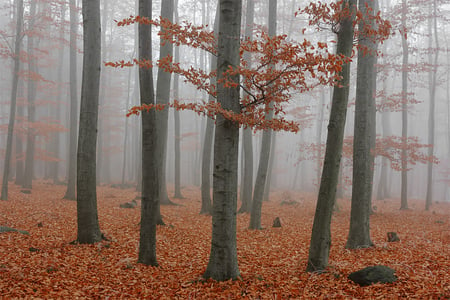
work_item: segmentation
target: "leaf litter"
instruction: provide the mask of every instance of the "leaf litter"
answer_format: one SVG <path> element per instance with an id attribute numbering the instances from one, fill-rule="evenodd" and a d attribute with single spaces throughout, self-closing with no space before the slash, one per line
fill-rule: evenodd
<path id="1" fill-rule="evenodd" d="M 332 216 L 332 244 L 328 271 L 323 274 L 305 273 L 316 198 L 311 194 L 296 192 L 273 192 L 270 201 L 263 204 L 262 217 L 263 231 L 248 230 L 249 214 L 238 214 L 237 220 L 238 259 L 241 276 L 238 280 L 219 282 L 200 278 L 208 263 L 211 229 L 211 217 L 199 214 L 201 204 L 199 188 L 191 187 L 184 189 L 185 199 L 174 199 L 180 206 L 161 206 L 162 213 L 167 226 L 157 227 L 157 251 L 159 267 L 149 267 L 137 263 L 140 209 L 120 209 L 120 204 L 135 198 L 137 194 L 133 189 L 117 189 L 107 186 L 98 187 L 98 204 L 100 227 L 109 240 L 93 245 L 70 244 L 76 239 L 76 201 L 62 200 L 65 190 L 64 186 L 56 186 L 44 181 L 37 181 L 30 195 L 22 194 L 17 186 L 10 186 L 9 201 L 0 201 L 0 225 L 28 231 L 30 236 L 14 232 L 0 234 L 0 296 L 7 298 L 128 298 L 179 299 L 354 299 L 400 298 L 417 299 L 450 299 L 450 203 L 436 203 L 429 212 L 423 211 L 424 201 L 410 200 L 410 210 L 399 211 L 399 199 L 373 200 L 378 210 L 371 218 L 371 237 L 376 247 L 367 249 L 347 250 L 345 246 L 349 225 L 350 199 L 339 199 L 340 210 Z M 367 287 L 359 287 L 346 278 L 350 273 L 365 267 L 379 264 L 386 265 L 396 270 L 398 281 L 391 284 L 377 284 Z M 391 231 L 398 232 L 400 242 L 388 243 L 386 234 Z M 282 228 L 271 228 L 274 217 L 281 217 Z"/>

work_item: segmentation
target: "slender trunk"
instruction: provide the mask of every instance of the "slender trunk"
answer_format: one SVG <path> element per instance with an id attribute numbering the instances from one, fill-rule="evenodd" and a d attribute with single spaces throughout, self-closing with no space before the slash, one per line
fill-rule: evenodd
<path id="1" fill-rule="evenodd" d="M 408 64 L 409 54 L 407 38 L 406 20 L 407 16 L 406 17 L 407 7 L 406 0 L 402 0 L 402 17 L 401 24 L 402 30 L 401 34 L 402 42 L 403 59 L 402 66 L 402 135 L 403 143 L 401 167 L 401 205 L 400 209 L 408 209 L 407 190 L 407 167 L 408 169 L 407 160 L 407 148 L 408 126 L 408 113 L 407 109 L 408 93 Z"/>
<path id="2" fill-rule="evenodd" d="M 142 120 L 142 181 L 141 222 L 139 252 L 138 262 L 148 265 L 154 266 L 158 265 L 156 254 L 156 229 L 159 213 L 159 192 L 158 161 L 156 147 L 157 137 L 156 118 L 154 109 L 148 112 L 144 112 L 141 116 Z M 154 104 L 154 90 L 152 72 L 152 68 L 140 68 L 139 72 L 141 104 Z M 152 42 L 151 25 L 139 24 L 139 60 L 152 60 Z M 152 0 L 139 0 L 139 16 L 150 18 L 152 17 Z"/>
<path id="3" fill-rule="evenodd" d="M 214 134 L 215 126 L 213 118 L 207 118 L 203 146 L 202 160 L 201 179 L 201 192 L 202 204 L 200 214 L 212 214 L 211 187 L 211 167 L 212 153 Z M 214 31 L 217 32 L 218 30 L 220 13 L 219 10 L 220 3 L 217 4 L 214 26 Z M 211 56 L 210 63 L 210 69 L 212 70 L 217 69 L 217 59 L 215 56 Z M 211 85 L 216 85 L 216 78 L 211 78 Z M 215 101 L 214 97 L 210 95 L 208 101 L 211 102 Z"/>
<path id="4" fill-rule="evenodd" d="M 34 175 L 34 162 L 35 142 L 36 134 L 33 126 L 35 121 L 35 116 L 36 82 L 30 78 L 27 83 L 27 97 L 28 103 L 27 107 L 28 113 L 27 143 L 26 147 L 25 164 L 24 179 L 22 187 L 28 189 L 32 189 L 32 182 Z M 28 70 L 30 74 L 35 74 L 38 72 L 37 67 L 37 62 L 34 57 L 35 39 L 32 34 L 27 37 L 27 51 L 29 56 L 28 63 Z M 34 18 L 36 18 L 36 2 L 32 1 L 30 7 L 30 16 L 31 18 L 28 30 L 33 30 L 34 22 Z"/>
<path id="5" fill-rule="evenodd" d="M 244 128 L 243 131 L 243 158 L 244 164 L 242 165 L 243 171 L 243 175 L 241 179 L 241 206 L 238 213 L 250 212 L 251 210 L 253 187 L 253 155 L 252 132 L 251 128 Z M 254 0 L 247 0 L 246 17 L 245 38 L 251 40 L 252 40 L 252 36 L 254 21 Z M 247 63 L 250 69 L 251 65 L 251 55 L 247 51 L 244 55 L 244 59 Z"/>
<path id="6" fill-rule="evenodd" d="M 429 87 L 430 95 L 429 115 L 428 122 L 429 120 L 428 139 L 428 143 L 430 146 L 428 149 L 428 156 L 430 157 L 434 155 L 435 131 L 435 105 L 437 77 L 438 60 L 439 52 L 439 44 L 437 26 L 437 4 L 435 0 L 433 2 L 433 25 L 430 19 L 429 23 L 430 45 L 430 49 L 432 48 L 432 44 L 433 30 L 434 28 L 435 48 L 434 60 L 433 62 L 430 53 L 430 64 L 433 64 L 433 70 L 430 74 L 430 89 Z M 429 161 L 427 167 L 428 174 L 427 179 L 427 188 L 425 209 L 429 210 L 432 204 L 433 196 L 433 162 Z"/>
<path id="7" fill-rule="evenodd" d="M 100 0 L 82 0 L 84 46 L 83 47 L 83 73 L 81 99 L 80 114 L 80 121 L 78 141 L 77 166 L 77 206 L 78 242 L 91 244 L 100 241 L 102 237 L 99 226 L 97 208 L 96 181 L 96 153 L 99 91 L 101 62 L 101 47 L 100 38 L 101 34 L 100 15 Z"/>
<path id="8" fill-rule="evenodd" d="M 312 231 L 307 268 L 307 272 L 321 271 L 327 268 L 331 243 L 331 236 L 330 227 L 338 180 L 342 150 L 348 100 L 350 77 L 350 63 L 346 63 L 342 67 L 340 74 L 342 78 L 339 86 L 335 86 L 333 90 L 333 97 L 328 128 L 328 132 L 324 162 L 318 198 Z M 343 7 L 348 6 L 351 15 L 340 20 L 340 29 L 338 33 L 337 46 L 336 50 L 337 54 L 341 54 L 347 57 L 351 57 L 353 42 L 353 21 L 355 17 L 356 0 L 348 0 L 343 2 Z"/>
<path id="9" fill-rule="evenodd" d="M 24 168 L 23 153 L 24 149 L 22 136 L 16 134 L 15 139 L 15 151 L 16 155 L 15 160 L 16 158 L 15 173 L 15 184 L 17 185 L 21 185 L 23 184 L 24 172 Z M 17 117 L 20 118 L 24 118 L 25 114 L 24 112 L 24 108 L 23 104 L 21 105 L 17 105 Z M 17 95 L 18 93 L 18 98 L 21 99 L 24 97 L 23 92 L 23 81 L 19 82 L 18 90 Z"/>
<path id="10" fill-rule="evenodd" d="M 125 125 L 124 141 L 123 145 L 124 145 L 123 153 L 122 168 L 122 177 L 121 182 L 123 188 L 125 185 L 125 178 L 127 163 L 128 143 L 127 144 L 128 138 L 129 117 L 126 117 L 124 127 Z M 130 100 L 131 79 L 133 69 L 129 68 L 128 80 L 127 85 L 127 94 L 126 109 L 128 109 L 130 105 L 131 99 Z"/>
<path id="11" fill-rule="evenodd" d="M 12 83 L 10 107 L 9 119 L 7 135 L 7 140 L 4 166 L 2 182 L 1 200 L 8 200 L 8 180 L 10 173 L 10 166 L 12 152 L 13 136 L 14 127 L 16 110 L 17 94 L 19 75 L 20 61 L 19 57 L 21 49 L 22 31 L 23 16 L 24 12 L 23 4 L 23 0 L 17 0 L 16 4 L 17 8 L 16 20 L 17 22 L 16 27 L 16 31 L 14 53 L 14 65 Z"/>
<path id="12" fill-rule="evenodd" d="M 183 198 L 181 191 L 181 166 L 180 161 L 181 156 L 180 143 L 181 134 L 180 125 L 180 113 L 178 110 L 174 110 L 174 153 L 174 198 Z M 174 74 L 173 89 L 173 93 L 174 99 L 179 100 L 179 74 Z M 175 0 L 174 7 L 174 13 L 175 23 L 179 24 L 178 5 L 178 0 Z M 174 60 L 177 64 L 180 60 L 180 54 L 179 47 L 175 45 L 174 56 Z"/>
<path id="13" fill-rule="evenodd" d="M 270 192 L 272 184 L 272 180 L 274 176 L 273 172 L 275 159 L 276 141 L 276 133 L 274 132 L 273 131 L 272 136 L 270 150 L 269 162 L 267 174 L 266 184 L 264 190 L 263 202 L 264 201 L 269 201 L 270 197 Z"/>
<path id="14" fill-rule="evenodd" d="M 70 14 L 70 40 L 69 57 L 70 101 L 70 115 L 69 146 L 68 169 L 67 180 L 68 180 L 66 192 L 63 199 L 76 200 L 76 183 L 77 169 L 76 165 L 77 161 L 77 130 L 78 132 L 77 123 L 78 114 L 77 89 L 77 41 L 78 15 L 75 0 L 69 0 Z"/>
<path id="15" fill-rule="evenodd" d="M 168 106 L 157 114 L 156 115 L 156 121 L 158 125 L 158 132 L 156 147 L 155 151 L 158 153 L 158 166 L 159 190 L 160 204 L 174 204 L 169 199 L 167 192 L 166 181 L 166 171 L 167 149 L 168 114 Z M 156 93 L 156 103 L 164 105 L 169 103 L 170 93 L 170 86 L 172 74 L 163 70 L 162 68 L 158 68 L 158 73 Z M 173 17 L 174 5 L 173 0 L 166 0 L 161 2 L 161 17 L 173 22 Z M 166 42 L 161 35 L 160 46 L 160 59 L 163 59 L 169 56 L 173 56 L 173 44 Z"/>
<path id="16" fill-rule="evenodd" d="M 258 169 L 255 181 L 252 204 L 249 229 L 261 229 L 261 212 L 264 193 L 266 186 L 270 155 L 272 134 L 272 130 L 268 129 L 263 132 Z M 269 30 L 268 34 L 272 37 L 276 35 L 277 5 L 277 0 L 269 0 L 269 9 L 268 24 Z M 273 116 L 273 104 L 270 102 L 268 114 L 266 112 L 266 119 L 270 120 Z M 276 67 L 272 65 L 271 68 Z"/>

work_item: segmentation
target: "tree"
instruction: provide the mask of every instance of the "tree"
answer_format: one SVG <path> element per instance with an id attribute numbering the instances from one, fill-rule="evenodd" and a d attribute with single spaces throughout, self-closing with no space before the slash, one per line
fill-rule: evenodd
<path id="1" fill-rule="evenodd" d="M 202 159 L 201 182 L 201 198 L 202 202 L 200 214 L 211 214 L 212 210 L 211 197 L 211 167 L 213 144 L 214 132 L 215 128 L 214 121 L 211 117 L 206 120 L 206 125 L 202 153 Z M 221 4 L 217 3 L 216 12 L 214 24 L 215 39 L 217 39 L 217 35 L 219 23 L 220 14 L 219 9 Z M 211 71 L 217 69 L 217 58 L 215 55 L 211 55 L 210 61 L 210 65 Z M 215 103 L 215 98 L 210 93 L 208 96 L 208 101 L 211 103 Z M 215 77 L 211 77 L 211 84 L 216 85 L 217 83 Z"/>
<path id="2" fill-rule="evenodd" d="M 375 67 L 377 52 L 376 41 L 373 41 L 368 32 L 367 27 L 374 27 L 374 19 L 369 17 L 377 14 L 377 0 L 370 1 L 359 0 L 359 11 L 368 18 L 362 18 L 359 22 L 359 32 L 358 36 L 359 46 L 357 68 L 357 77 L 354 132 L 353 149 L 353 177 L 350 228 L 346 248 L 354 249 L 373 246 L 370 236 L 370 221 L 372 190 L 373 170 L 373 155 L 375 144 L 372 140 L 376 139 L 375 132 L 375 101 L 374 96 L 376 92 L 374 84 L 376 80 L 376 71 Z"/>
<path id="3" fill-rule="evenodd" d="M 181 173 L 180 160 L 181 156 L 180 145 L 181 141 L 180 124 L 180 114 L 178 110 L 174 110 L 174 146 L 175 150 L 174 157 L 174 170 L 174 198 L 183 198 L 181 191 L 181 179 L 180 181 Z M 179 96 L 179 74 L 174 74 L 173 87 L 173 98 L 178 100 Z M 174 6 L 175 8 L 174 15 L 176 24 L 179 23 L 178 6 L 178 0 L 175 0 Z M 175 63 L 179 63 L 180 53 L 179 47 L 175 47 L 174 59 Z"/>
<path id="4" fill-rule="evenodd" d="M 160 199 L 160 204 L 173 204 L 169 199 L 167 194 L 166 179 L 167 142 L 168 120 L 168 108 L 165 108 L 156 115 L 156 121 L 158 125 L 158 134 L 156 146 L 156 150 L 159 157 L 158 161 L 159 165 L 158 168 L 159 185 L 160 191 L 159 195 Z M 165 105 L 169 102 L 171 81 L 172 73 L 158 67 L 158 72 L 156 92 L 156 103 Z M 173 22 L 174 6 L 173 0 L 161 1 L 161 17 Z M 164 35 L 161 35 L 160 42 L 160 59 L 166 58 L 168 56 L 173 56 L 173 44 L 165 41 Z M 161 30 L 165 30 L 163 27 Z"/>
<path id="5" fill-rule="evenodd" d="M 265 187 L 266 189 L 267 174 L 269 166 L 271 143 L 272 135 L 272 130 L 264 130 L 262 138 L 260 158 L 255 182 L 249 228 L 252 229 L 261 229 L 261 212 L 264 193 Z M 277 0 L 269 0 L 269 17 L 268 24 L 269 30 L 268 35 L 272 37 L 276 35 L 276 24 Z M 269 104 L 266 118 L 269 120 L 273 118 L 273 106 Z M 271 98 L 271 95 L 267 96 Z"/>
<path id="6" fill-rule="evenodd" d="M 27 80 L 28 120 L 27 141 L 26 146 L 25 167 L 22 187 L 28 189 L 32 189 L 32 181 L 34 174 L 34 165 L 35 143 L 36 133 L 33 127 L 35 120 L 36 106 L 35 108 L 36 92 L 36 81 L 31 78 Z M 28 60 L 28 71 L 30 75 L 37 74 L 37 62 L 34 56 L 35 49 L 37 42 L 35 45 L 35 38 L 33 34 L 27 34 L 27 52 L 30 58 Z M 35 26 L 36 10 L 36 1 L 30 2 L 30 16 L 31 18 L 27 30 L 31 32 Z"/>
<path id="7" fill-rule="evenodd" d="M 408 136 L 408 114 L 407 107 L 408 85 L 408 67 L 409 53 L 407 37 L 407 28 L 406 24 L 407 14 L 407 4 L 406 0 L 402 0 L 401 27 L 402 49 L 403 54 L 402 69 L 402 137 L 404 142 L 403 149 L 402 157 L 403 157 L 402 163 L 401 180 L 401 205 L 400 209 L 408 209 L 407 194 L 407 185 L 408 181 L 407 172 L 408 165 L 406 159 L 406 143 Z"/>
<path id="8" fill-rule="evenodd" d="M 78 242 L 91 244 L 100 241 L 102 237 L 99 226 L 97 210 L 96 179 L 96 153 L 99 91 L 101 59 L 101 36 L 100 13 L 100 0 L 82 0 L 83 26 L 83 72 L 81 98 L 80 113 L 80 120 L 78 140 L 77 165 L 77 212 L 78 234 Z"/>
<path id="9" fill-rule="evenodd" d="M 12 151 L 13 136 L 15 119 L 16 109 L 18 83 L 19 79 L 20 59 L 21 46 L 22 36 L 23 17 L 24 11 L 23 4 L 23 0 L 17 0 L 16 3 L 17 14 L 16 15 L 16 29 L 13 60 L 14 58 L 14 65 L 12 83 L 10 107 L 9 119 L 7 135 L 7 142 L 3 175 L 2 181 L 1 200 L 8 200 L 8 180 L 10 173 L 10 166 Z"/>
<path id="10" fill-rule="evenodd" d="M 437 0 L 433 0 L 433 13 L 434 17 L 429 19 L 429 36 L 430 34 L 429 44 L 430 51 L 432 47 L 433 32 L 434 33 L 435 45 L 436 50 L 434 56 L 434 62 L 431 55 L 431 51 L 429 55 L 429 62 L 433 67 L 432 71 L 429 72 L 429 94 L 430 100 L 428 122 L 429 120 L 428 140 L 428 144 L 431 145 L 428 149 L 428 155 L 432 157 L 434 153 L 435 133 L 435 100 L 436 96 L 437 76 L 438 61 L 439 51 L 439 43 L 437 27 Z M 433 196 L 433 163 L 428 161 L 427 169 L 428 173 L 427 180 L 427 188 L 425 209 L 429 210 L 432 204 Z"/>
<path id="11" fill-rule="evenodd" d="M 348 99 L 350 76 L 350 60 L 343 65 L 340 74 L 342 78 L 338 85 L 334 87 L 328 130 L 324 162 L 312 232 L 307 267 L 307 271 L 311 272 L 324 270 L 328 264 L 329 254 L 331 243 L 331 234 L 330 229 L 331 219 L 335 198 L 336 188 L 338 180 L 343 141 Z M 339 19 L 339 27 L 336 52 L 347 57 L 351 57 L 353 45 L 353 23 L 355 19 L 356 7 L 356 0 L 344 0 L 342 3 L 342 12 Z"/>
<path id="12" fill-rule="evenodd" d="M 159 158 L 156 151 L 157 127 L 155 112 L 156 111 L 152 110 L 147 113 L 142 114 L 142 176 L 141 209 L 141 224 L 138 262 L 148 265 L 154 266 L 158 265 L 156 254 L 156 227 L 159 214 L 159 180 L 157 167 Z M 139 79 L 141 104 L 154 104 L 154 93 L 153 78 L 151 66 L 152 54 L 152 41 L 151 26 L 147 24 L 139 23 L 139 59 L 148 63 L 148 67 L 141 67 L 139 70 Z M 152 0 L 139 0 L 139 17 L 150 19 L 152 15 Z"/>
<path id="13" fill-rule="evenodd" d="M 221 281 L 231 279 L 236 279 L 240 275 L 237 258 L 236 229 L 237 194 L 237 179 L 239 128 L 238 124 L 220 114 L 216 118 L 216 129 L 214 143 L 214 165 L 212 227 L 212 235 L 210 256 L 204 277 Z M 228 87 L 224 81 L 225 73 L 230 67 L 235 68 L 240 64 L 240 31 L 242 7 L 242 0 L 220 0 L 219 20 L 217 77 L 218 75 L 217 100 L 222 108 L 240 114 L 239 86 Z M 230 77 L 235 82 L 239 82 L 239 73 Z"/>
<path id="14" fill-rule="evenodd" d="M 77 94 L 77 45 L 78 19 L 78 14 L 75 0 L 69 0 L 70 14 L 70 32 L 69 63 L 69 77 L 70 81 L 69 85 L 70 95 L 70 104 L 69 137 L 69 156 L 68 158 L 67 189 L 63 199 L 76 200 L 76 184 L 77 170 L 76 166 L 77 160 L 77 119 L 78 115 Z"/>
<path id="15" fill-rule="evenodd" d="M 243 172 L 241 178 L 240 194 L 241 206 L 238 213 L 250 212 L 251 208 L 253 191 L 253 152 L 252 133 L 251 128 L 244 128 L 243 131 L 242 143 L 243 153 L 243 166 L 242 164 Z M 254 15 L 255 5 L 254 0 L 247 0 L 246 17 L 245 38 L 251 41 L 252 40 L 254 20 Z M 247 52 L 244 55 L 243 59 L 251 66 L 251 54 Z"/>

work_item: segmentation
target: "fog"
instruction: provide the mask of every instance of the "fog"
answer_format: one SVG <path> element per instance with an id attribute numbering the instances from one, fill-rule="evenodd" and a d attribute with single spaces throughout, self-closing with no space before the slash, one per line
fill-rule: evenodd
<path id="1" fill-rule="evenodd" d="M 69 122 L 69 6 L 65 1 L 37 1 L 37 13 L 30 18 L 30 1 L 24 1 L 25 15 L 20 68 L 13 150 L 11 180 L 15 178 L 24 164 L 28 130 L 33 130 L 36 139 L 33 178 L 51 180 L 55 183 L 66 183 L 68 174 Z M 449 179 L 450 164 L 450 54 L 447 34 L 450 30 L 450 5 L 438 0 L 438 13 L 436 17 L 425 1 L 408 1 L 410 14 L 407 21 L 409 57 L 408 90 L 408 119 L 408 136 L 417 137 L 420 144 L 428 144 L 430 89 L 430 74 L 436 74 L 435 141 L 434 154 L 439 161 L 434 168 L 434 201 L 450 201 Z M 135 185 L 139 179 L 140 157 L 140 116 L 126 116 L 128 110 L 139 102 L 137 67 L 116 68 L 103 66 L 101 76 L 97 162 L 98 184 L 124 184 Z M 306 93 L 292 92 L 292 99 L 286 107 L 286 118 L 293 120 L 304 120 L 298 133 L 276 132 L 270 190 L 317 192 L 322 158 L 311 152 L 310 144 L 325 143 L 326 139 L 332 87 L 320 86 Z M 117 26 L 117 21 L 135 14 L 136 2 L 125 0 L 102 0 L 102 62 L 129 61 L 136 57 L 136 25 Z M 398 9 L 399 1 L 381 1 L 382 16 L 392 22 L 392 36 L 379 47 L 377 89 L 377 102 L 390 101 L 401 92 L 402 52 Z M 1 169 L 5 166 L 4 160 L 11 94 L 15 32 L 15 20 L 14 1 L 0 1 L 0 62 L 2 66 L 0 85 L 0 141 Z M 183 188 L 201 185 L 202 146 L 206 122 L 205 116 L 186 110 L 181 112 L 181 184 Z M 293 13 L 310 1 L 279 0 L 277 34 L 285 34 L 293 41 L 307 40 L 326 42 L 333 48 L 336 35 L 328 28 L 319 31 L 308 25 L 308 19 L 303 15 L 295 17 Z M 212 30 L 217 1 L 201 1 L 179 0 L 178 9 L 180 20 L 198 25 L 208 25 L 205 30 Z M 425 199 L 427 184 L 427 164 L 409 164 L 408 198 Z M 401 136 L 401 110 L 377 112 L 377 136 Z M 206 70 L 210 69 L 210 55 L 202 50 L 181 46 L 180 65 L 186 68 L 192 66 Z M 166 171 L 168 187 L 172 187 L 174 182 L 174 144 L 175 140 L 173 110 L 169 111 L 169 121 Z M 180 101 L 191 102 L 207 101 L 207 94 L 180 78 Z M 350 96 L 345 136 L 353 136 L 353 129 L 356 76 L 356 55 L 353 60 Z M 386 176 L 390 198 L 398 198 L 400 194 L 400 172 L 389 167 Z M 344 159 L 341 184 L 344 197 L 351 197 L 351 161 Z M 267 27 L 267 1 L 255 1 L 255 25 Z M 81 10 L 77 41 L 78 95 L 81 89 L 82 59 L 82 37 Z M 36 82 L 35 122 L 28 122 L 29 81 Z M 253 132 L 254 171 L 256 175 L 261 145 L 261 132 Z M 376 157 L 373 196 L 376 197 L 381 178 L 382 157 Z M 159 56 L 159 43 L 158 28 L 153 27 L 153 55 L 156 62 Z M 430 23 L 437 17 L 437 37 L 429 33 Z M 155 19 L 160 15 L 160 1 L 153 1 L 153 12 Z M 27 42 L 32 35 L 35 42 L 31 54 L 27 48 Z M 28 68 L 30 59 L 36 68 L 35 73 Z M 421 148 L 420 153 L 427 155 L 428 148 Z M 157 66 L 153 70 L 155 81 L 157 76 Z M 437 65 L 433 62 L 437 52 Z M 56 164 L 56 171 L 51 170 Z"/>

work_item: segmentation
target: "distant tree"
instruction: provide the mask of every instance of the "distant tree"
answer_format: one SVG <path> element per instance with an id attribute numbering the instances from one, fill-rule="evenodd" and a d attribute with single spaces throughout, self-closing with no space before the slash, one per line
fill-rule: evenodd
<path id="1" fill-rule="evenodd" d="M 435 115 L 437 78 L 438 61 L 440 45 L 439 44 L 437 20 L 437 0 L 434 0 L 432 6 L 432 13 L 428 21 L 429 39 L 429 46 L 430 50 L 429 59 L 429 63 L 432 67 L 429 73 L 429 94 L 430 100 L 428 122 L 429 120 L 428 139 L 428 144 L 432 146 L 428 148 L 428 156 L 434 156 L 435 130 Z M 427 178 L 427 188 L 425 210 L 429 210 L 433 201 L 433 163 L 428 161 L 427 170 L 428 173 Z M 435 50 L 434 57 L 432 57 L 431 50 L 433 43 L 433 35 L 435 42 Z"/>
<path id="2" fill-rule="evenodd" d="M 253 194 L 249 228 L 252 229 L 261 229 L 261 212 L 264 193 L 266 186 L 267 176 L 269 165 L 272 135 L 272 130 L 268 129 L 263 132 L 259 162 Z M 273 38 L 276 34 L 276 25 L 277 19 L 276 15 L 277 11 L 277 0 L 269 0 L 268 26 L 269 30 L 268 35 Z M 266 119 L 271 120 L 273 116 L 273 103 L 270 101 L 266 114 L 267 114 Z M 274 67 L 273 63 L 269 62 L 270 66 Z M 273 96 L 269 94 L 268 97 Z"/>
<path id="3" fill-rule="evenodd" d="M 250 212 L 251 208 L 253 191 L 253 151 L 252 132 L 251 128 L 244 128 L 243 131 L 242 141 L 243 155 L 243 163 L 242 167 L 243 169 L 240 188 L 240 194 L 241 206 L 238 213 Z M 245 39 L 252 40 L 253 36 L 254 19 L 254 15 L 255 5 L 254 0 L 247 0 L 246 14 Z M 247 52 L 243 55 L 244 62 L 245 60 L 250 67 L 251 65 L 251 53 Z"/>
<path id="4" fill-rule="evenodd" d="M 206 124 L 202 153 L 201 187 L 201 198 L 202 202 L 200 214 L 212 214 L 211 186 L 211 166 L 212 158 L 213 142 L 215 126 L 213 118 L 207 118 Z M 217 34 L 218 30 L 220 13 L 219 10 L 220 6 L 219 1 L 217 4 L 214 25 L 215 39 L 217 39 Z M 210 65 L 211 71 L 217 69 L 217 58 L 215 55 L 211 55 L 210 61 Z M 215 99 L 213 95 L 209 94 L 208 96 L 208 100 L 210 103 L 214 103 Z M 211 77 L 211 85 L 216 85 L 217 83 L 216 77 Z"/>
<path id="5" fill-rule="evenodd" d="M 180 165 L 181 155 L 180 146 L 181 142 L 180 117 L 180 113 L 178 110 L 174 110 L 174 198 L 183 198 L 181 191 L 181 163 Z M 179 74 L 174 74 L 173 87 L 173 98 L 178 100 L 179 96 Z M 175 0 L 174 7 L 174 13 L 175 23 L 179 23 L 178 4 L 178 0 Z M 174 59 L 175 63 L 179 63 L 180 57 L 180 51 L 179 47 L 175 47 L 174 54 Z"/>
<path id="6" fill-rule="evenodd" d="M 400 209 L 408 209 L 407 190 L 408 183 L 407 170 L 408 166 L 406 158 L 407 157 L 406 148 L 407 150 L 406 143 L 408 136 L 408 113 L 407 106 L 408 84 L 408 75 L 409 53 L 407 37 L 407 0 L 402 0 L 401 25 L 402 51 L 403 55 L 402 68 L 402 136 L 404 145 L 403 145 L 401 179 L 401 204 Z"/>
<path id="7" fill-rule="evenodd" d="M 34 128 L 36 109 L 36 104 L 35 104 L 37 89 L 37 82 L 31 78 L 33 75 L 38 73 L 37 66 L 37 61 L 35 58 L 35 48 L 38 42 L 35 38 L 32 32 L 34 29 L 37 12 L 36 11 L 37 2 L 33 0 L 30 4 L 30 21 L 26 30 L 32 34 L 27 34 L 27 53 L 29 57 L 28 62 L 28 72 L 30 77 L 27 82 L 27 96 L 28 104 L 27 109 L 28 115 L 27 122 L 28 126 L 27 131 L 27 140 L 26 147 L 25 164 L 24 177 L 22 185 L 23 188 L 32 189 L 32 182 L 34 175 L 34 162 L 36 133 Z"/>
<path id="8" fill-rule="evenodd" d="M 173 204 L 169 199 L 167 192 L 166 179 L 167 142 L 168 120 L 168 114 L 169 112 L 168 107 L 160 111 L 156 116 L 156 120 L 158 124 L 158 141 L 156 144 L 156 149 L 159 159 L 158 158 L 159 185 L 160 191 L 159 195 L 160 199 L 160 204 Z M 156 103 L 165 105 L 169 102 L 172 73 L 167 71 L 162 68 L 158 68 L 158 73 L 156 91 Z M 161 17 L 173 22 L 174 6 L 173 0 L 161 1 Z M 173 44 L 165 41 L 164 35 L 161 35 L 160 42 L 160 60 L 168 56 L 173 56 Z M 163 27 L 161 30 L 165 30 Z"/>
<path id="9" fill-rule="evenodd" d="M 23 34 L 22 30 L 23 26 L 23 17 L 24 13 L 23 0 L 15 1 L 17 13 L 16 14 L 16 28 L 14 48 L 13 57 L 14 62 L 14 66 L 12 76 L 12 85 L 10 103 L 10 108 L 7 138 L 2 184 L 1 196 L 1 200 L 8 200 L 8 180 L 10 173 L 12 150 L 13 137 L 15 118 L 16 113 L 17 93 L 19 79 L 20 59 L 21 45 Z"/>
<path id="10" fill-rule="evenodd" d="M 99 91 L 101 60 L 101 36 L 100 13 L 100 0 L 82 0 L 83 26 L 83 75 L 81 96 L 80 117 L 80 122 L 78 140 L 77 165 L 77 206 L 78 242 L 91 244 L 102 240 L 98 219 L 96 187 L 96 153 Z"/>
<path id="11" fill-rule="evenodd" d="M 77 170 L 76 166 L 77 160 L 77 122 L 78 118 L 77 81 L 77 45 L 78 23 L 79 18 L 78 15 L 78 11 L 75 0 L 69 0 L 70 18 L 70 36 L 69 38 L 70 42 L 69 53 L 69 92 L 70 96 L 69 113 L 70 114 L 69 121 L 69 154 L 68 158 L 67 185 L 67 189 L 63 199 L 76 200 L 76 186 Z"/>

